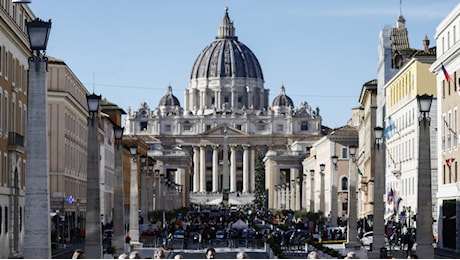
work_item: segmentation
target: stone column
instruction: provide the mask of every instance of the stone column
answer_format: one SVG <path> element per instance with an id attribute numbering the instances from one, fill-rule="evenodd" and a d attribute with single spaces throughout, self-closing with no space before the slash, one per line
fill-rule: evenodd
<path id="1" fill-rule="evenodd" d="M 219 178 L 218 171 L 219 170 L 218 157 L 219 153 L 218 146 L 213 146 L 213 150 L 212 169 L 212 192 L 214 193 L 218 192 L 219 186 L 218 187 L 219 182 Z"/>
<path id="2" fill-rule="evenodd" d="M 26 191 L 25 189 L 24 226 L 24 258 L 36 258 L 51 259 L 50 203 L 49 191 L 48 130 L 47 116 L 48 114 L 46 77 L 47 73 L 47 57 L 41 56 L 40 57 L 34 56 L 33 59 L 29 59 L 29 74 L 28 105 L 26 137 L 27 141 L 26 150 L 27 157 L 25 171 L 26 176 L 25 181 Z"/>
<path id="3" fill-rule="evenodd" d="M 325 217 L 327 217 L 327 213 L 325 211 L 325 176 L 324 171 L 321 171 L 320 174 L 321 183 L 320 184 L 320 197 L 319 210 L 321 210 L 325 215 Z"/>
<path id="4" fill-rule="evenodd" d="M 206 105 L 206 91 L 204 90 L 202 91 L 200 91 L 200 104 L 199 108 L 204 108 Z"/>
<path id="5" fill-rule="evenodd" d="M 296 208 L 294 209 L 299 210 L 301 209 L 301 200 L 302 202 L 301 197 L 302 196 L 301 189 L 302 181 L 300 180 L 296 180 Z"/>
<path id="6" fill-rule="evenodd" d="M 259 159 L 256 156 L 255 147 L 250 147 L 250 165 L 249 176 L 250 180 L 249 185 L 249 192 L 254 193 L 255 185 L 255 164 L 257 159 Z"/>
<path id="7" fill-rule="evenodd" d="M 245 145 L 243 145 L 243 150 L 244 148 L 243 155 L 243 188 L 242 192 L 244 193 L 248 193 L 249 191 L 249 146 Z"/>
<path id="8" fill-rule="evenodd" d="M 293 206 L 294 204 L 293 209 L 295 210 L 299 210 L 300 208 L 301 195 L 300 190 L 300 183 L 299 183 L 297 178 L 299 175 L 299 169 L 297 168 L 291 168 L 291 172 L 293 177 L 291 177 L 291 184 L 293 184 L 293 200 L 294 198 Z"/>
<path id="9" fill-rule="evenodd" d="M 147 171 L 147 167 L 146 165 L 142 165 L 141 168 L 141 200 L 140 198 L 141 204 L 141 216 L 143 220 L 143 223 L 148 223 L 148 215 L 147 196 L 148 184 L 147 179 L 147 175 L 146 177 Z"/>
<path id="10" fill-rule="evenodd" d="M 274 191 L 273 193 L 274 203 L 274 207 L 272 208 L 277 209 L 278 207 L 278 202 L 277 204 L 278 196 L 278 189 L 276 184 L 272 190 Z"/>
<path id="11" fill-rule="evenodd" d="M 231 153 L 230 158 L 231 156 L 231 163 L 230 161 L 231 166 L 230 173 L 230 192 L 236 192 L 236 147 L 237 146 L 233 145 L 231 147 Z"/>
<path id="12" fill-rule="evenodd" d="M 418 161 L 418 171 L 417 186 L 418 194 L 417 198 L 416 221 L 417 226 L 416 235 L 416 252 L 419 257 L 426 258 L 434 258 L 433 237 L 433 221 L 432 192 L 431 188 L 432 186 L 431 152 L 430 131 L 430 122 L 429 118 L 427 119 L 425 114 L 421 114 L 424 116 L 419 117 L 419 138 Z M 458 211 L 458 205 L 457 207 L 457 213 Z M 456 235 L 456 236 L 458 240 L 458 235 Z"/>
<path id="13" fill-rule="evenodd" d="M 200 178 L 200 151 L 197 146 L 194 146 L 193 149 L 193 161 L 194 165 L 193 180 L 193 192 L 199 192 L 200 188 L 199 182 Z"/>
<path id="14" fill-rule="evenodd" d="M 286 209 L 286 184 L 281 184 L 281 205 L 280 209 Z"/>
<path id="15" fill-rule="evenodd" d="M 94 121 L 89 124 L 88 137 L 88 150 L 87 173 L 87 188 L 86 219 L 86 225 L 85 232 L 86 236 L 85 243 L 85 252 L 88 252 L 88 258 L 98 258 L 102 257 L 102 229 L 101 225 L 100 194 L 100 145 L 98 135 L 99 126 L 98 121 L 98 116 L 95 116 Z M 136 190 L 137 192 L 137 185 Z"/>
<path id="16" fill-rule="evenodd" d="M 315 202 L 314 198 L 315 190 L 314 192 L 315 187 L 314 182 L 314 176 L 311 176 L 310 191 L 310 212 L 315 212 Z"/>
<path id="17" fill-rule="evenodd" d="M 206 191 L 206 162 L 206 153 L 205 146 L 200 146 L 200 191 L 201 193 L 205 193 Z"/>
<path id="18" fill-rule="evenodd" d="M 222 107 L 221 91 L 217 91 L 216 94 L 216 107 L 217 109 L 221 109 Z"/>
<path id="19" fill-rule="evenodd" d="M 246 87 L 248 102 L 248 108 L 251 108 L 253 105 L 253 92 L 251 88 L 250 87 Z"/>
<path id="20" fill-rule="evenodd" d="M 337 187 L 337 166 L 332 163 L 331 164 L 331 168 L 330 172 L 331 180 L 331 213 L 330 211 L 331 217 L 331 225 L 335 227 L 336 225 L 337 227 L 338 210 L 338 206 Z"/>
<path id="21" fill-rule="evenodd" d="M 129 229 L 130 243 L 133 248 L 137 248 L 142 246 L 139 240 L 139 227 L 138 218 L 139 202 L 138 174 L 137 161 L 135 157 L 131 160 L 130 181 L 130 200 Z"/>
<path id="22" fill-rule="evenodd" d="M 348 192 L 348 217 L 347 226 L 348 224 L 347 233 L 347 243 L 344 245 L 349 248 L 353 248 L 360 247 L 360 243 L 356 240 L 357 234 L 357 210 L 356 206 L 357 202 L 356 192 L 356 188 L 357 170 L 354 155 L 350 155 L 349 164 Z"/>

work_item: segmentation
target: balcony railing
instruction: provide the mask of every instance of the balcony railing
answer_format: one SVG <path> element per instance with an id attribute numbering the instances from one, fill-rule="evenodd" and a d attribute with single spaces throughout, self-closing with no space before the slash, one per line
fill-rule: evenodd
<path id="1" fill-rule="evenodd" d="M 22 153 L 24 153 L 24 136 L 21 135 L 15 132 L 9 132 L 8 135 L 8 150 L 11 151 L 16 151 Z"/>

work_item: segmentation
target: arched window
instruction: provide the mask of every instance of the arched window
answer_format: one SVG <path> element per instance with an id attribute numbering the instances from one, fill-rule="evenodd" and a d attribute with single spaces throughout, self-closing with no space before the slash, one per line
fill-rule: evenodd
<path id="1" fill-rule="evenodd" d="M 348 178 L 344 176 L 343 178 L 342 176 L 341 183 L 341 189 L 344 190 L 348 190 Z"/>

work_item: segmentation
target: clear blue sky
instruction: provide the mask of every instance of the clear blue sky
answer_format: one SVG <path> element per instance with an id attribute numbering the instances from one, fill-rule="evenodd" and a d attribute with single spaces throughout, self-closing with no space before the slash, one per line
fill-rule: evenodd
<path id="1" fill-rule="evenodd" d="M 34 0 L 29 6 L 38 17 L 44 20 L 51 19 L 53 24 L 48 46 L 47 54 L 63 60 L 76 75 L 89 91 L 101 95 L 127 111 L 129 107 L 136 110 L 144 100 L 152 109 L 156 108 L 161 97 L 165 95 L 168 85 L 172 85 L 174 94 L 184 106 L 183 97 L 195 59 L 203 49 L 215 39 L 219 23 L 223 19 L 225 6 L 229 6 L 229 14 L 234 23 L 239 41 L 248 46 L 258 58 L 264 74 L 266 88 L 271 89 L 270 102 L 279 94 L 281 85 L 285 86 L 287 95 L 292 98 L 297 108 L 303 100 L 314 108 L 319 107 L 324 125 L 334 128 L 343 126 L 351 116 L 351 108 L 359 106 L 358 98 L 363 84 L 377 77 L 377 52 L 379 31 L 386 26 L 395 27 L 401 9 L 406 21 L 411 47 L 423 49 L 422 40 L 426 34 L 430 40 L 430 46 L 436 46 L 434 37 L 436 28 L 448 13 L 457 5 L 458 1 L 448 0 L 403 0 L 401 6 L 399 0 L 323 0 L 319 1 L 299 0 L 286 1 L 272 0 L 203 0 L 133 1 L 111 0 L 74 1 L 66 0 Z"/>

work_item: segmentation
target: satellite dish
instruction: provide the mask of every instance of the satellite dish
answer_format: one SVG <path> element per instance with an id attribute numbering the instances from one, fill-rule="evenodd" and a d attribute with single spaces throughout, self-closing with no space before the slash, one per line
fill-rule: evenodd
<path id="1" fill-rule="evenodd" d="M 28 4 L 32 2 L 32 0 L 12 0 L 12 3 L 21 4 Z"/>

